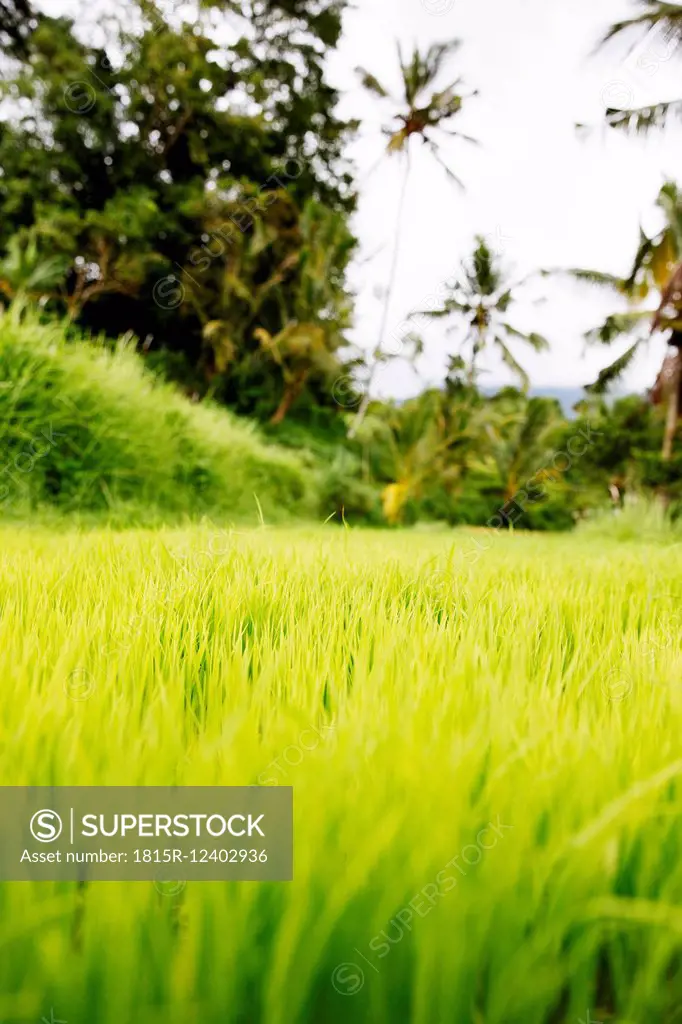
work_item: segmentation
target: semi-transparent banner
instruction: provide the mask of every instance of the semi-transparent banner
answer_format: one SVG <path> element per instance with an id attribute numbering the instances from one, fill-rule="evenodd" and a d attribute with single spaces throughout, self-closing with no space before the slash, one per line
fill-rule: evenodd
<path id="1" fill-rule="evenodd" d="M 185 881 L 287 881 L 293 878 L 293 792 L 291 787 L 0 787 L 0 881 L 78 880 L 101 881 L 181 879 Z"/>

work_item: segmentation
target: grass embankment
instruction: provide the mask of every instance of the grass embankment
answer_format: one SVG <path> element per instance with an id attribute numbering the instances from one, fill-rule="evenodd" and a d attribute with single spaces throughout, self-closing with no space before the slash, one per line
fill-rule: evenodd
<path id="1" fill-rule="evenodd" d="M 0 538 L 0 670 L 1 776 L 4 784 L 292 784 L 295 796 L 295 881 L 281 884 L 189 884 L 176 895 L 161 895 L 151 883 L 0 885 L 0 1017 L 77 1022 L 167 1024 L 220 1020 L 228 1024 L 395 1024 L 531 1024 L 606 1020 L 674 1022 L 682 1002 L 682 748 L 682 660 L 678 611 L 682 594 L 682 553 L 679 547 L 610 543 L 604 539 L 495 535 L 490 549 L 474 562 L 471 535 L 297 531 L 214 534 L 204 530 L 85 534 L 3 529 Z"/>
<path id="2" fill-rule="evenodd" d="M 139 355 L 121 345 L 115 350 L 96 342 L 68 341 L 60 324 L 41 324 L 35 316 L 9 313 L 0 316 L 0 516 L 20 516 L 50 509 L 89 516 L 105 514 L 110 521 L 122 524 L 164 522 L 204 515 L 235 522 L 257 522 L 261 511 L 269 523 L 318 513 L 312 474 L 295 454 L 265 443 L 254 427 L 220 409 L 195 404 L 147 372 Z"/>

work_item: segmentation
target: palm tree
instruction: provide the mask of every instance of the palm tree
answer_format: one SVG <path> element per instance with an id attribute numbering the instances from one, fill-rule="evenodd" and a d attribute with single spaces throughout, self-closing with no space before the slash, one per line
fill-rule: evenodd
<path id="1" fill-rule="evenodd" d="M 296 263 L 291 269 L 297 272 L 296 285 L 287 296 L 283 290 L 276 290 L 284 327 L 273 336 L 265 327 L 259 327 L 253 332 L 263 352 L 279 367 L 283 382 L 282 398 L 270 421 L 274 425 L 281 423 L 312 377 L 330 383 L 341 367 L 336 352 L 345 345 L 344 333 L 350 323 L 351 303 L 345 286 L 344 271 L 355 244 L 342 214 L 309 201 L 303 209 L 300 222 L 300 246 L 296 254 Z"/>
<path id="2" fill-rule="evenodd" d="M 199 272 L 193 267 L 191 258 L 186 268 L 185 289 L 201 324 L 207 377 L 223 373 L 241 356 L 245 341 L 262 322 L 262 311 L 265 304 L 273 299 L 277 289 L 292 272 L 298 261 L 300 240 L 296 223 L 297 213 L 292 199 L 283 189 L 251 197 L 238 197 L 211 211 L 204 224 L 211 242 L 203 248 L 206 254 L 199 262 Z M 209 319 L 209 312 L 217 309 L 221 310 L 218 318 Z"/>
<path id="3" fill-rule="evenodd" d="M 479 358 L 489 349 L 495 349 L 527 390 L 529 377 L 513 353 L 512 348 L 516 342 L 522 342 L 538 352 L 548 349 L 549 345 L 546 339 L 537 333 L 524 333 L 509 322 L 509 312 L 514 300 L 514 292 L 523 282 L 509 283 L 500 263 L 483 238 L 478 236 L 476 240 L 476 248 L 471 259 L 463 262 L 461 275 L 448 288 L 449 292 L 441 308 L 415 312 L 413 316 L 440 318 L 454 317 L 465 326 L 465 335 L 462 344 L 467 355 L 469 383 L 474 382 Z"/>
<path id="4" fill-rule="evenodd" d="M 609 288 L 627 299 L 633 308 L 609 315 L 601 325 L 586 333 L 586 341 L 609 345 L 627 336 L 632 342 L 629 348 L 601 372 L 590 390 L 601 393 L 628 368 L 641 348 L 655 331 L 667 332 L 667 341 L 671 351 L 667 354 L 652 392 L 652 398 L 657 403 L 664 402 L 667 407 L 662 456 L 665 461 L 670 459 L 680 411 L 680 390 L 682 386 L 682 250 L 682 195 L 673 182 L 666 182 L 658 194 L 657 205 L 664 215 L 664 224 L 660 231 L 650 237 L 640 230 L 640 241 L 629 275 L 625 278 L 590 270 L 570 270 L 566 272 L 577 280 Z M 641 307 L 653 295 L 654 300 Z"/>
<path id="5" fill-rule="evenodd" d="M 372 354 L 372 363 L 366 389 L 349 433 L 352 438 L 361 425 L 370 402 L 370 391 L 380 359 L 397 272 L 405 205 L 411 168 L 411 151 L 414 141 L 419 140 L 443 168 L 449 178 L 463 188 L 463 184 L 441 156 L 441 136 L 460 138 L 473 143 L 474 139 L 453 129 L 450 123 L 461 111 L 465 102 L 477 93 L 462 94 L 462 78 L 456 79 L 443 89 L 435 87 L 448 62 L 461 45 L 460 39 L 433 45 L 423 54 L 415 47 L 409 60 L 404 59 L 400 45 L 398 45 L 398 56 L 402 86 L 400 97 L 393 97 L 390 92 L 372 73 L 361 67 L 356 69 L 365 88 L 374 96 L 393 105 L 394 111 L 391 124 L 384 127 L 383 132 L 388 138 L 386 153 L 400 156 L 404 159 L 403 177 L 398 206 L 389 279 L 384 296 L 382 316 L 377 343 Z"/>
<path id="6" fill-rule="evenodd" d="M 361 435 L 371 446 L 380 463 L 382 475 L 389 480 L 382 490 L 382 505 L 385 518 L 392 526 L 401 522 L 408 502 L 420 498 L 429 487 L 437 483 L 452 497 L 460 490 L 472 465 L 480 459 L 481 445 L 486 443 L 485 425 L 490 411 L 474 390 L 464 387 L 447 390 L 430 389 L 399 405 L 382 405 L 375 416 L 369 416 L 365 421 Z"/>
<path id="7" fill-rule="evenodd" d="M 186 291 L 201 322 L 207 378 L 211 379 L 251 359 L 266 360 L 282 381 L 282 392 L 271 422 L 280 424 L 308 383 L 319 383 L 327 392 L 342 370 L 337 351 L 346 345 L 345 332 L 350 324 L 351 302 L 345 283 L 345 270 L 356 244 L 340 211 L 332 211 L 310 198 L 300 212 L 289 194 L 283 189 L 225 203 L 206 223 L 212 246 L 204 246 L 203 271 L 188 267 Z M 209 311 L 220 310 L 220 317 L 209 320 Z"/>
<path id="8" fill-rule="evenodd" d="M 339 365 L 328 345 L 324 329 L 316 324 L 291 322 L 273 337 L 265 328 L 257 328 L 254 333 L 260 344 L 264 353 L 280 368 L 283 382 L 283 391 L 281 399 L 269 421 L 273 426 L 282 423 L 311 376 L 316 373 L 324 377 L 330 378 Z"/>
<path id="9" fill-rule="evenodd" d="M 677 45 L 682 39 L 682 4 L 665 0 L 635 0 L 642 10 L 639 14 L 612 25 L 600 44 L 602 46 L 616 37 L 625 36 L 645 36 L 653 29 L 659 29 L 670 44 Z M 665 127 L 670 117 L 682 120 L 682 99 L 675 99 L 635 109 L 623 109 L 607 108 L 606 113 L 607 125 L 627 131 L 644 134 L 653 129 Z"/>
<path id="10" fill-rule="evenodd" d="M 552 435 L 564 422 L 560 409 L 554 400 L 538 397 L 528 399 L 519 393 L 507 388 L 494 397 L 492 404 L 500 415 L 487 424 L 486 431 L 491 442 L 491 452 L 503 490 L 503 499 L 505 505 L 518 495 L 524 481 L 540 477 L 536 468 L 544 462 Z M 548 470 L 544 475 L 549 477 L 558 476 L 557 471 Z"/>

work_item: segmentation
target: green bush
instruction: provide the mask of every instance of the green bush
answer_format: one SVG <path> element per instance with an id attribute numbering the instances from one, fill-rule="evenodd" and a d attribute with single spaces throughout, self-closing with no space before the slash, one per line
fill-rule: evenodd
<path id="1" fill-rule="evenodd" d="M 121 513 L 121 508 L 145 508 L 164 519 L 202 515 L 254 520 L 261 508 L 266 520 L 281 520 L 294 515 L 312 515 L 317 511 L 312 477 L 296 454 L 266 444 L 254 426 L 207 404 L 195 405 L 147 371 L 140 357 L 123 343 L 113 350 L 102 343 L 67 339 L 62 325 L 41 323 L 35 314 L 11 311 L 0 318 L 0 512 L 24 512 L 46 504 L 70 511 Z"/>
<path id="2" fill-rule="evenodd" d="M 380 489 L 359 479 L 359 467 L 356 460 L 347 453 L 342 453 L 322 475 L 320 483 L 320 511 L 324 518 L 330 517 L 337 521 L 347 520 L 352 524 L 363 522 L 370 525 L 385 525 L 381 507 Z"/>
<path id="3" fill-rule="evenodd" d="M 550 531 L 555 532 L 574 529 L 575 519 L 573 515 L 572 506 L 566 496 L 562 493 L 550 494 L 546 500 L 528 505 L 523 518 L 519 523 L 520 526 L 530 530 Z"/>
<path id="4" fill-rule="evenodd" d="M 449 495 L 443 487 L 433 487 L 419 505 L 419 518 L 444 521 L 451 525 L 483 526 L 490 525 L 497 528 L 501 525 L 500 514 L 505 505 L 504 493 L 499 485 L 490 483 L 490 479 L 472 476 L 458 495 Z M 574 525 L 572 497 L 566 489 L 551 488 L 540 501 L 527 501 L 522 508 L 522 514 L 512 514 L 513 528 L 524 530 L 559 531 L 572 529 Z"/>

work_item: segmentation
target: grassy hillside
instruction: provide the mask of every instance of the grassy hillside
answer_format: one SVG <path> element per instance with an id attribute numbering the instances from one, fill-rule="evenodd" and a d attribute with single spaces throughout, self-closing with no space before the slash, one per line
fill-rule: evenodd
<path id="1" fill-rule="evenodd" d="M 682 1004 L 680 904 L 682 897 L 681 639 L 682 550 L 675 545 L 612 542 L 604 538 L 497 534 L 476 558 L 477 534 L 299 530 L 210 533 L 208 529 L 50 534 L 29 528 L 0 531 L 0 728 L 0 771 L 5 784 L 239 784 L 294 785 L 295 875 L 293 883 L 173 884 L 5 884 L 0 887 L 0 1018 L 102 1023 L 215 1021 L 231 1024 L 574 1024 L 581 1020 L 674 1024 Z"/>
<path id="2" fill-rule="evenodd" d="M 267 444 L 252 426 L 208 405 L 195 405 L 145 371 L 141 358 L 121 345 L 114 351 L 97 342 L 67 341 L 62 327 L 9 313 L 0 318 L 0 515 L 24 514 L 44 505 L 79 513 L 105 512 L 116 521 L 172 519 L 205 514 L 225 519 L 257 521 L 259 504 L 267 521 L 310 514 L 316 509 L 309 471 L 297 455 Z"/>

